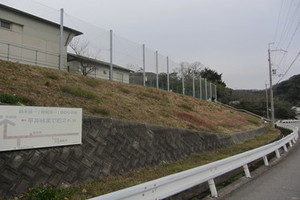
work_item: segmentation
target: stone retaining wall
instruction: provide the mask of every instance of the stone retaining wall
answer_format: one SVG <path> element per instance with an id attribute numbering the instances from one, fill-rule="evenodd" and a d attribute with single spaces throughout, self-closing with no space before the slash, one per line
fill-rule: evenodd
<path id="1" fill-rule="evenodd" d="M 61 186 L 65 184 L 75 184 L 112 175 L 120 174 L 124 172 L 157 165 L 167 162 L 171 162 L 180 160 L 193 154 L 216 149 L 228 146 L 245 141 L 264 131 L 264 128 L 227 135 L 215 134 L 189 130 L 155 126 L 125 121 L 116 120 L 104 118 L 97 118 L 85 117 L 83 120 L 83 141 L 82 145 L 26 150 L 4 152 L 0 152 L 0 196 L 15 195 L 24 192 L 27 188 L 35 186 L 39 184 L 47 184 L 55 186 Z"/>

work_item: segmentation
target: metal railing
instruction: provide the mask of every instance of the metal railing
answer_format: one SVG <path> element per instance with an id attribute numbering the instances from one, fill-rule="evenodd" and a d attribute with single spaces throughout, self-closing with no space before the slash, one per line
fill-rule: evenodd
<path id="1" fill-rule="evenodd" d="M 239 112 L 244 112 L 248 114 L 258 118 L 261 119 L 265 120 L 266 121 L 270 122 L 271 120 L 262 116 L 256 114 L 247 110 L 243 109 L 236 108 L 227 104 L 225 104 L 221 102 L 216 102 L 219 104 L 228 108 L 235 110 Z"/>
<path id="2" fill-rule="evenodd" d="M 298 138 L 298 133 L 299 127 L 288 124 L 292 122 L 282 121 L 285 123 L 277 123 L 278 126 L 292 130 L 293 132 L 287 136 L 275 142 L 237 155 L 224 159 L 202 166 L 178 173 L 161 178 L 138 185 L 90 199 L 91 200 L 157 200 L 172 196 L 202 183 L 208 182 L 212 197 L 217 197 L 218 195 L 214 180 L 215 178 L 238 168 L 243 167 L 246 177 L 251 177 L 250 172 L 247 164 L 262 158 L 266 166 L 269 165 L 267 157 L 268 154 L 275 152 L 278 159 L 280 156 L 280 150 L 282 147 L 286 153 L 287 150 L 287 143 L 291 148 Z"/>
<path id="3" fill-rule="evenodd" d="M 18 62 L 26 64 L 36 65 L 59 69 L 58 68 L 59 62 L 59 55 L 54 53 L 44 51 L 15 44 L 12 44 L 4 42 L 0 42 L 0 59 L 10 61 Z"/>

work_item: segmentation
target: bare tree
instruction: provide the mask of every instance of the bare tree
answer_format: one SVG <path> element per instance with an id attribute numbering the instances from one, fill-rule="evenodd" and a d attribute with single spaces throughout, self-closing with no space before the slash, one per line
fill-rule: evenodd
<path id="1" fill-rule="evenodd" d="M 137 66 L 139 65 L 132 64 L 128 64 L 126 65 L 127 69 L 129 69 L 135 72 L 135 73 L 138 72 L 142 71 L 143 69 L 144 68 Z"/>
<path id="2" fill-rule="evenodd" d="M 78 57 L 78 61 L 80 65 L 79 68 L 82 74 L 86 76 L 86 75 L 91 74 L 91 73 L 96 71 L 97 64 L 96 63 L 94 60 L 96 59 L 96 56 L 93 57 L 91 53 L 89 51 L 89 41 L 85 40 L 81 38 L 77 38 L 73 39 L 69 46 L 71 46 L 70 47 Z"/>
<path id="3" fill-rule="evenodd" d="M 190 64 L 190 68 L 191 68 L 196 72 L 200 73 L 201 69 L 205 66 L 201 63 L 202 62 L 196 61 Z"/>

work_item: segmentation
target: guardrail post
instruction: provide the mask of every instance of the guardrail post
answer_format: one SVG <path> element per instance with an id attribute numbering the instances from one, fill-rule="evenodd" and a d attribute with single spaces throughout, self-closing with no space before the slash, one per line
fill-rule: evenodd
<path id="1" fill-rule="evenodd" d="M 214 179 L 210 179 L 209 181 L 208 179 L 208 182 L 211 194 L 212 197 L 218 197 L 218 196 L 215 184 Z"/>
<path id="2" fill-rule="evenodd" d="M 264 155 L 263 159 L 264 163 L 265 166 L 269 166 L 269 163 L 266 155 L 265 157 Z"/>
<path id="3" fill-rule="evenodd" d="M 274 152 L 276 153 L 276 157 L 279 158 L 280 158 L 280 153 L 278 149 Z"/>
<path id="4" fill-rule="evenodd" d="M 289 141 L 289 146 L 292 147 L 293 146 L 292 141 Z"/>
<path id="5" fill-rule="evenodd" d="M 246 178 L 251 178 L 251 175 L 247 164 L 243 166 L 243 167 L 245 174 Z"/>
<path id="6" fill-rule="evenodd" d="M 289 151 L 288 150 L 286 144 L 284 144 L 283 147 L 285 152 Z"/>

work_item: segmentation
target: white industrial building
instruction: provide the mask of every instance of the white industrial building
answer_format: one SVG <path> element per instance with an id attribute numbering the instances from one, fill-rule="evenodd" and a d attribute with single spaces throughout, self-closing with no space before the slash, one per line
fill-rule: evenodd
<path id="1" fill-rule="evenodd" d="M 60 35 L 60 24 L 58 24 L 31 14 L 3 4 L 0 4 L 0 59 L 5 60 L 46 67 L 54 68 L 58 69 L 59 63 Z M 98 78 L 109 79 L 110 64 L 106 62 L 78 55 L 67 53 L 67 47 L 73 38 L 74 37 L 82 34 L 81 32 L 71 28 L 64 27 L 63 38 L 63 65 L 61 69 L 64 70 L 77 73 L 81 73 L 80 67 L 80 63 L 85 62 L 93 63 L 96 69 L 87 75 Z M 129 83 L 129 75 L 131 70 L 113 64 L 113 80 L 123 82 Z"/>
<path id="2" fill-rule="evenodd" d="M 94 77 L 104 79 L 109 79 L 110 67 L 110 63 L 109 63 L 95 59 L 86 57 L 79 55 L 68 53 L 68 71 L 78 73 L 82 73 L 81 64 L 86 64 L 93 68 L 93 70 L 87 75 Z M 122 67 L 117 65 L 113 65 L 113 80 L 122 82 L 129 83 L 129 77 L 131 70 Z"/>
<path id="3" fill-rule="evenodd" d="M 2 4 L 0 4 L 0 58 L 3 60 L 16 61 L 22 63 L 30 64 L 54 68 L 58 68 L 59 62 L 60 26 L 59 24 L 52 22 L 36 16 Z M 64 26 L 63 49 L 63 69 L 66 69 L 67 65 L 67 47 L 73 37 L 82 34 L 81 32 Z"/>
<path id="4" fill-rule="evenodd" d="M 293 109 L 296 115 L 296 117 L 299 121 L 300 119 L 300 107 L 298 107 L 294 106 L 293 108 L 292 106 L 292 111 Z"/>

